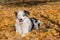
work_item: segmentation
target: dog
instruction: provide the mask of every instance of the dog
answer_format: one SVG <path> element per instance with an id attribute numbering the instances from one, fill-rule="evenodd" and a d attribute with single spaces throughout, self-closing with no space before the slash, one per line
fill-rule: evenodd
<path id="1" fill-rule="evenodd" d="M 37 19 L 33 18 L 29 18 L 30 12 L 25 10 L 17 10 L 19 11 L 15 12 L 16 18 L 15 28 L 16 32 L 19 32 L 20 33 L 22 37 L 24 37 L 26 33 L 30 32 L 32 29 L 37 29 L 35 28 L 39 29 L 37 27 L 39 24 Z"/>

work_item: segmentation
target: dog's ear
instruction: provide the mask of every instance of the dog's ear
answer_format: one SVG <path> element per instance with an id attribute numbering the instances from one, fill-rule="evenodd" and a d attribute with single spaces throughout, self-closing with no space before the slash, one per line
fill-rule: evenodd
<path id="1" fill-rule="evenodd" d="M 19 12 L 16 11 L 14 12 L 16 17 L 17 17 L 17 13 Z"/>
<path id="2" fill-rule="evenodd" d="M 30 12 L 25 10 L 24 11 L 25 15 L 28 16 L 30 15 Z"/>

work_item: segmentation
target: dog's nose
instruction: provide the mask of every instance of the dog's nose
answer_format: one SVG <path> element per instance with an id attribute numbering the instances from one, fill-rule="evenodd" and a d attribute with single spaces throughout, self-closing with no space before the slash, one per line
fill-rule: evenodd
<path id="1" fill-rule="evenodd" d="M 20 20 L 22 20 L 21 18 Z"/>

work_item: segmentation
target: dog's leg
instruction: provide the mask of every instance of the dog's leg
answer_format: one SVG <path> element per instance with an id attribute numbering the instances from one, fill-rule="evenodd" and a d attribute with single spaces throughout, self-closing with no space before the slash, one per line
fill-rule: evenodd
<path id="1" fill-rule="evenodd" d="M 17 33 L 22 34 L 21 27 L 19 25 L 15 24 L 15 29 Z"/>
<path id="2" fill-rule="evenodd" d="M 22 32 L 22 36 L 23 38 L 26 34 L 26 33 L 30 32 L 29 31 L 27 27 L 25 28 L 22 29 L 23 34 Z"/>

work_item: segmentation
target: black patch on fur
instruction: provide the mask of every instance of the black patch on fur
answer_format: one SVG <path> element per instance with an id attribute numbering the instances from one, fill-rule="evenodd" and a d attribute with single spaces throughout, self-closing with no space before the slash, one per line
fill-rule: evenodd
<path id="1" fill-rule="evenodd" d="M 38 21 L 36 18 L 31 18 L 36 21 L 35 22 L 36 24 Z"/>
<path id="2" fill-rule="evenodd" d="M 40 23 L 38 23 L 38 28 L 40 25 Z"/>
<path id="3" fill-rule="evenodd" d="M 32 22 L 32 26 L 31 30 L 36 29 L 34 27 L 36 26 L 33 24 L 38 22 L 38 19 L 34 18 L 30 18 L 31 22 Z M 38 29 L 40 25 L 40 24 L 39 22 L 38 25 Z M 34 23 L 34 21 L 35 21 L 35 22 Z"/>
<path id="4" fill-rule="evenodd" d="M 34 29 L 34 24 L 32 18 L 30 18 L 32 25 L 32 27 L 30 31 Z"/>
<path id="5" fill-rule="evenodd" d="M 29 18 L 34 21 L 35 21 L 36 24 L 38 21 L 38 19 L 34 18 Z"/>
<path id="6" fill-rule="evenodd" d="M 25 10 L 24 11 L 25 15 L 28 16 L 30 15 L 30 12 Z"/>

